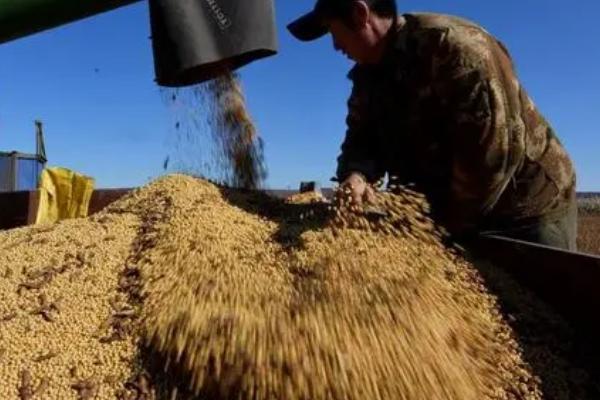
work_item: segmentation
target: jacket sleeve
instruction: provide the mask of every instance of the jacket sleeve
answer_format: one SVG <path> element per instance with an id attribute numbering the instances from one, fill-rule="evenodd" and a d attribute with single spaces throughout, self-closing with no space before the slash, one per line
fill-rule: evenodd
<path id="1" fill-rule="evenodd" d="M 375 182 L 384 175 L 384 171 L 379 167 L 380 163 L 377 155 L 376 141 L 372 136 L 371 130 L 373 126 L 369 108 L 369 92 L 368 82 L 353 78 L 353 71 L 351 77 L 354 83 L 351 95 L 348 101 L 348 114 L 346 119 L 347 129 L 344 141 L 341 147 L 341 153 L 337 159 L 338 163 L 336 175 L 339 182 L 345 180 L 351 173 L 356 172 L 363 174 L 369 182 Z"/>
<path id="2" fill-rule="evenodd" d="M 475 228 L 484 216 L 490 212 L 511 180 L 523 157 L 525 144 L 525 128 L 520 116 L 519 85 L 514 72 L 511 59 L 503 46 L 484 31 L 474 29 L 467 31 L 450 31 L 447 36 L 443 56 L 437 60 L 436 75 L 434 79 L 434 87 L 443 104 L 447 118 L 447 130 L 452 147 L 450 191 L 445 217 L 448 227 L 457 234 Z"/>

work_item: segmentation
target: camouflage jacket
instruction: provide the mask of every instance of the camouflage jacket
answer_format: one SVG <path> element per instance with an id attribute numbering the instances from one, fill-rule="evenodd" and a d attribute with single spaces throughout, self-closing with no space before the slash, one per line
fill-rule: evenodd
<path id="1" fill-rule="evenodd" d="M 353 82 L 347 121 L 348 128 L 338 163 L 337 179 L 342 180 L 352 172 L 361 172 L 371 181 L 376 181 L 386 174 L 398 184 L 412 184 L 427 195 L 434 213 L 453 230 L 509 227 L 563 210 L 572 198 L 575 188 L 575 173 L 571 161 L 551 127 L 541 114 L 518 81 L 512 61 L 505 47 L 481 27 L 460 18 L 433 14 L 407 14 L 399 18 L 388 39 L 388 46 L 381 62 L 376 65 L 356 65 L 348 75 Z"/>

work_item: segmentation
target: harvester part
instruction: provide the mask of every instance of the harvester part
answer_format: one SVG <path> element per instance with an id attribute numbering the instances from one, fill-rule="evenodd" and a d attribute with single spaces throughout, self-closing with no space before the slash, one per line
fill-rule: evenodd
<path id="1" fill-rule="evenodd" d="M 255 60 L 276 54 L 277 48 L 274 3 L 270 0 L 149 0 L 156 75 L 156 80 L 159 85 L 172 87 L 185 86 L 212 79 L 228 71 L 234 70 Z"/>
<path id="2" fill-rule="evenodd" d="M 140 1 L 141 0 L 87 0 L 83 1 L 77 0 L 9 0 L 0 2 L 0 43 L 3 43 L 56 27 L 91 16 Z"/>

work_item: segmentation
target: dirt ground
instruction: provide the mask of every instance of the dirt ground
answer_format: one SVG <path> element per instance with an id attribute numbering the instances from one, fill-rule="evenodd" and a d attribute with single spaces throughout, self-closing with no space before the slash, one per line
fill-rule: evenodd
<path id="1" fill-rule="evenodd" d="M 600 255 L 600 213 L 582 213 L 579 218 L 578 237 L 578 249 L 583 252 L 596 254 Z"/>

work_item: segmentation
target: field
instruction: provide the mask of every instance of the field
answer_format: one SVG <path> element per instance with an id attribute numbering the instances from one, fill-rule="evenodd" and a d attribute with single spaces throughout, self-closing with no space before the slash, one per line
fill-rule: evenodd
<path id="1" fill-rule="evenodd" d="M 595 197 L 579 198 L 579 221 L 578 244 L 579 251 L 589 253 L 600 254 L 600 196 Z"/>

